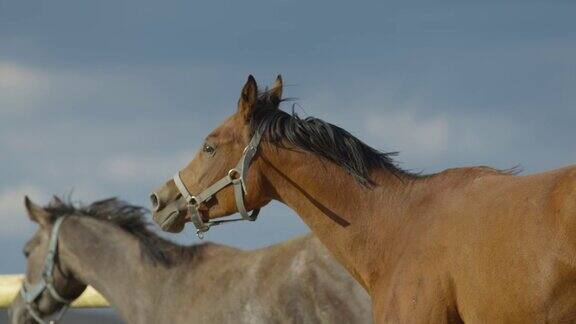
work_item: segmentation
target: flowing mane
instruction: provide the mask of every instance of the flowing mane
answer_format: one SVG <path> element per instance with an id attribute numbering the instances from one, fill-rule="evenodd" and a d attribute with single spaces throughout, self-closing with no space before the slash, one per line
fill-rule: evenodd
<path id="1" fill-rule="evenodd" d="M 135 236 L 139 241 L 143 258 L 148 261 L 154 264 L 158 263 L 164 266 L 171 266 L 184 260 L 188 260 L 200 256 L 202 250 L 208 243 L 189 246 L 182 246 L 162 238 L 153 232 L 148 227 L 149 223 L 146 216 L 149 212 L 146 208 L 129 204 L 116 198 L 110 198 L 98 201 L 86 206 L 75 204 L 67 200 L 56 199 L 44 208 L 52 217 L 52 222 L 58 218 L 64 216 L 88 217 L 110 223 L 120 228 L 129 234 Z"/>
<path id="2" fill-rule="evenodd" d="M 416 178 L 420 175 L 401 169 L 393 159 L 397 152 L 382 152 L 366 144 L 345 130 L 339 127 L 314 117 L 301 118 L 293 111 L 289 113 L 283 111 L 278 108 L 279 102 L 271 96 L 269 91 L 264 91 L 259 94 L 256 111 L 252 117 L 250 126 L 253 132 L 257 131 L 261 133 L 263 137 L 271 143 L 284 147 L 288 145 L 316 154 L 333 162 L 344 169 L 360 183 L 366 186 L 374 185 L 370 177 L 370 171 L 380 168 L 388 170 L 397 176 L 402 175 Z"/>

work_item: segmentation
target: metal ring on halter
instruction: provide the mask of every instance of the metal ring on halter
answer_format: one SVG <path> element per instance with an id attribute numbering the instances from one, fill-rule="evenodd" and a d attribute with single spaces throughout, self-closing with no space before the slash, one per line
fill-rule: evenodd
<path id="1" fill-rule="evenodd" d="M 194 196 L 190 196 L 189 201 L 188 199 L 188 203 L 194 206 L 198 206 L 199 205 L 198 198 Z"/>
<path id="2" fill-rule="evenodd" d="M 228 176 L 231 182 L 234 183 L 234 181 L 241 181 L 242 177 L 241 173 L 236 169 L 232 169 L 228 171 Z"/>

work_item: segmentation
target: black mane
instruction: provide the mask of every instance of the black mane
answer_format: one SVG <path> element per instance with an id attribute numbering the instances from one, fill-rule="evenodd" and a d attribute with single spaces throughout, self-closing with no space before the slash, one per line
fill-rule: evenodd
<path id="1" fill-rule="evenodd" d="M 382 152 L 369 146 L 342 128 L 313 117 L 301 118 L 293 111 L 289 113 L 283 111 L 278 108 L 278 101 L 273 98 L 268 91 L 260 93 L 256 109 L 251 121 L 252 132 L 260 132 L 265 139 L 274 144 L 285 147 L 287 144 L 318 155 L 331 161 L 343 168 L 360 183 L 366 186 L 374 184 L 370 177 L 370 171 L 379 168 L 388 170 L 397 176 L 404 175 L 415 178 L 417 175 L 401 169 L 393 159 L 397 152 Z"/>
<path id="2" fill-rule="evenodd" d="M 98 201 L 86 206 L 78 206 L 68 201 L 65 202 L 60 199 L 56 199 L 44 208 L 51 215 L 53 221 L 59 217 L 70 215 L 81 217 L 89 217 L 111 223 L 137 238 L 139 241 L 143 258 L 148 261 L 166 266 L 170 266 L 181 260 L 189 260 L 197 256 L 199 251 L 206 244 L 189 246 L 181 246 L 160 237 L 148 228 L 149 222 L 146 220 L 148 212 L 146 208 L 129 204 L 116 198 L 111 198 Z"/>

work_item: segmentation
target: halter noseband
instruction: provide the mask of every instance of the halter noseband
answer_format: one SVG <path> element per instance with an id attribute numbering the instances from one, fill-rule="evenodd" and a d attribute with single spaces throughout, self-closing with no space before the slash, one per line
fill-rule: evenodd
<path id="1" fill-rule="evenodd" d="M 56 290 L 53 283 L 53 275 L 55 263 L 55 259 L 58 251 L 58 235 L 61 225 L 65 218 L 66 217 L 60 217 L 55 222 L 52 229 L 49 244 L 48 252 L 45 258 L 42 274 L 40 281 L 29 288 L 25 278 L 20 293 L 20 294 L 24 301 L 28 312 L 39 324 L 54 324 L 60 321 L 72 301 L 61 296 Z M 33 307 L 33 303 L 39 298 L 44 291 L 48 291 L 52 298 L 64 305 L 57 315 L 55 320 L 45 321 L 35 308 Z"/>
<path id="2" fill-rule="evenodd" d="M 197 230 L 196 234 L 201 240 L 203 237 L 203 233 L 207 232 L 211 226 L 219 225 L 224 223 L 238 221 L 242 220 L 255 221 L 259 213 L 260 209 L 254 209 L 251 215 L 247 212 L 244 201 L 244 196 L 247 192 L 245 181 L 248 169 L 252 160 L 257 152 L 261 139 L 261 134 L 256 131 L 251 140 L 244 150 L 241 158 L 236 167 L 228 171 L 227 175 L 219 180 L 202 192 L 196 196 L 192 195 L 180 177 L 180 172 L 176 173 L 173 179 L 177 187 L 185 201 L 191 216 L 191 220 Z M 241 216 L 241 218 L 226 220 L 209 221 L 205 222 L 202 218 L 199 208 L 201 204 L 210 200 L 214 195 L 222 190 L 231 184 L 234 186 L 234 193 L 237 209 Z"/>

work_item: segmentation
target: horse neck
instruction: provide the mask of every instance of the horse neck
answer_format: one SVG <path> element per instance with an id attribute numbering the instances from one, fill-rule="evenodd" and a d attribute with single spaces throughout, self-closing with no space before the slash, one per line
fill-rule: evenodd
<path id="1" fill-rule="evenodd" d="M 141 253 L 137 239 L 114 225 L 87 217 L 70 217 L 63 223 L 59 240 L 59 250 L 61 263 L 79 280 L 86 285 L 91 285 L 105 297 L 116 309 L 124 320 L 132 322 L 135 316 L 142 316 L 151 309 L 154 295 L 154 287 L 150 284 L 162 269 L 159 267 L 155 269 L 141 260 Z"/>
<path id="2" fill-rule="evenodd" d="M 265 188 L 266 192 L 274 192 L 272 199 L 279 200 L 293 209 L 332 253 L 365 288 L 369 290 L 374 276 L 378 271 L 378 264 L 386 254 L 385 248 L 393 238 L 393 233 L 401 224 L 397 215 L 401 214 L 411 180 L 407 176 L 394 174 L 390 171 L 380 170 L 373 172 L 372 179 L 378 184 L 373 188 L 360 184 L 342 168 L 311 153 L 262 145 L 261 163 L 267 183 L 272 188 Z"/>

